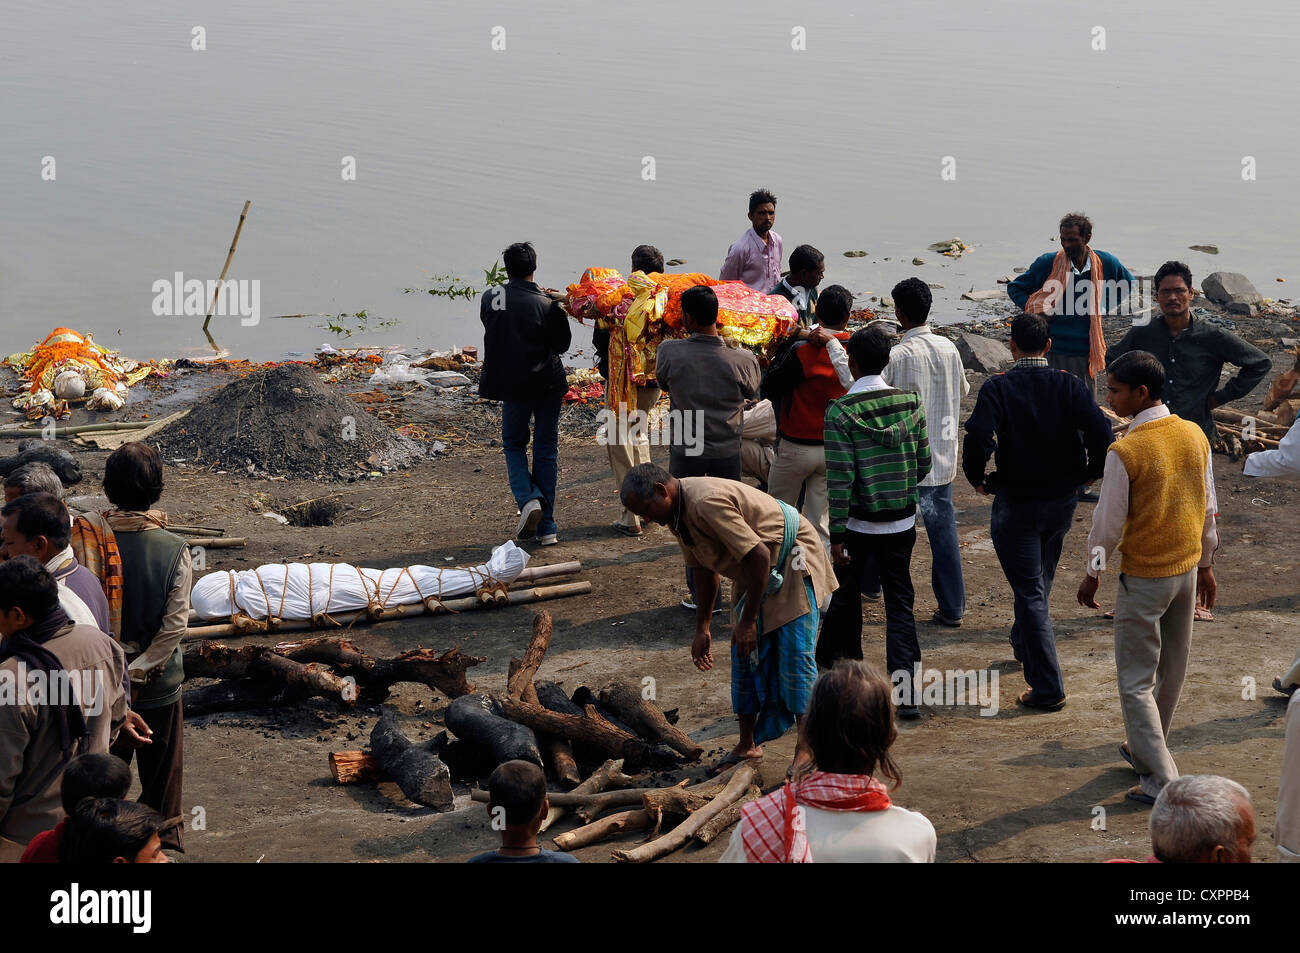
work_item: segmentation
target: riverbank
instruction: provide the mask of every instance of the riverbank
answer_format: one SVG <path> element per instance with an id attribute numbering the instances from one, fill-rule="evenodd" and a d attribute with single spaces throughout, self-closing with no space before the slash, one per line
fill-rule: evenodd
<path id="1" fill-rule="evenodd" d="M 983 717 L 975 707 L 930 706 L 921 722 L 901 725 L 895 753 L 905 780 L 894 800 L 929 817 L 938 831 L 940 861 L 1088 861 L 1148 855 L 1147 812 L 1123 797 L 1134 778 L 1114 749 L 1124 734 L 1115 690 L 1111 624 L 1075 602 L 1092 508 L 1081 505 L 1065 544 L 1052 605 L 1069 703 L 1059 714 L 1027 713 L 1014 705 L 1022 683 L 1010 660 L 1011 599 L 988 536 L 990 505 L 959 478 L 954 487 L 969 609 L 961 629 L 919 625 L 926 668 L 997 673 L 997 714 Z M 516 519 L 499 444 L 500 405 L 479 401 L 472 385 L 438 390 L 401 384 L 379 386 L 318 366 L 312 372 L 343 395 L 375 391 L 385 398 L 363 407 L 390 426 L 417 425 L 430 452 L 413 465 L 330 482 L 295 475 L 270 478 L 190 460 L 169 459 L 162 505 L 174 522 L 214 526 L 248 540 L 247 548 L 207 551 L 208 571 L 306 559 L 372 566 L 476 564 L 512 533 Z M 456 808 L 445 815 L 414 805 L 391 783 L 339 786 L 329 777 L 328 752 L 365 746 L 379 714 L 370 708 L 346 712 L 315 699 L 276 711 L 210 715 L 186 721 L 185 810 L 201 807 L 206 828 L 187 831 L 185 861 L 459 861 L 493 844 L 487 813 L 457 784 Z M 679 550 L 663 528 L 631 541 L 609 530 L 619 511 L 605 451 L 595 440 L 597 403 L 581 403 L 564 410 L 557 508 L 560 545 L 532 551 L 536 565 L 580 559 L 592 593 L 548 603 L 556 628 L 539 677 L 596 688 L 612 677 L 654 678 L 661 706 L 680 709 L 680 726 L 714 755 L 736 741 L 726 670 L 700 674 L 688 660 L 693 616 L 678 606 L 684 593 Z M 1214 456 L 1220 499 L 1219 601 L 1213 622 L 1197 623 L 1187 684 L 1169 743 L 1181 770 L 1229 775 L 1250 789 L 1257 810 L 1256 860 L 1270 860 L 1285 701 L 1268 687 L 1300 647 L 1293 530 L 1300 484 L 1244 479 L 1238 463 Z M 419 645 L 485 656 L 470 679 L 488 691 L 503 688 L 508 662 L 527 643 L 533 613 L 525 607 L 358 626 L 348 634 L 366 653 L 387 657 Z M 201 394 L 249 373 L 246 367 L 188 368 L 142 384 L 113 419 L 156 419 L 191 405 Z M 442 729 L 446 698 L 420 685 L 401 684 L 389 699 L 411 739 L 428 739 Z M 335 495 L 340 507 L 331 526 L 281 525 L 262 513 L 327 493 Z M 1291 363 L 1271 318 L 1235 318 L 1238 334 L 1270 344 L 1276 373 Z M 920 529 L 913 563 L 919 621 L 934 611 L 924 533 Z M 86 476 L 70 495 L 94 495 L 107 451 L 72 448 Z M 883 616 L 879 605 L 866 603 L 864 653 L 883 666 Z M 792 736 L 769 744 L 763 780 L 778 783 L 792 754 Z M 577 852 L 584 861 L 603 861 L 641 836 L 629 834 Z M 713 861 L 726 839 L 676 853 L 672 861 Z M 994 339 L 1006 332 L 992 313 L 980 330 Z M 1271 376 L 1237 406 L 1256 409 Z M 1098 601 L 1113 606 L 1114 577 L 1105 579 Z M 984 376 L 971 371 L 967 415 Z"/>

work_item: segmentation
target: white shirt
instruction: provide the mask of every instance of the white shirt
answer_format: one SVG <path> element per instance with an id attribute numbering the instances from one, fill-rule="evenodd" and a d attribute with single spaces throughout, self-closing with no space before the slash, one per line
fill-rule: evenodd
<path id="1" fill-rule="evenodd" d="M 853 385 L 854 379 L 849 367 L 847 353 L 841 341 L 833 337 L 825 346 L 833 368 L 841 385 L 847 389 Z"/>
<path id="2" fill-rule="evenodd" d="M 99 624 L 93 613 L 81 597 L 68 587 L 62 580 L 58 580 L 58 590 L 60 605 L 71 621 L 77 624 L 87 625 L 98 630 Z M 52 573 L 63 565 L 73 556 L 71 548 L 67 547 L 48 561 L 45 565 L 46 570 Z"/>
<path id="3" fill-rule="evenodd" d="M 1298 419 L 1279 442 L 1278 449 L 1252 453 L 1245 460 L 1244 475 L 1254 477 L 1281 477 L 1300 478 L 1300 419 Z"/>
<path id="4" fill-rule="evenodd" d="M 932 823 L 922 814 L 893 805 L 884 810 L 863 812 L 833 811 L 804 806 L 805 832 L 813 863 L 934 863 L 937 839 Z M 736 827 L 719 863 L 747 863 L 741 832 L 745 824 L 743 820 Z"/>
<path id="5" fill-rule="evenodd" d="M 883 379 L 893 388 L 918 393 L 925 411 L 932 466 L 931 472 L 920 482 L 921 486 L 943 486 L 952 482 L 956 475 L 958 459 L 958 437 L 961 400 L 970 390 L 960 353 L 950 340 L 933 332 L 927 324 L 907 330 L 891 351 L 889 363 L 883 371 Z"/>
<path id="6" fill-rule="evenodd" d="M 886 522 L 873 522 L 850 517 L 846 521 L 846 530 L 866 534 L 881 535 L 903 532 L 915 526 L 915 514 L 897 520 Z M 867 375 L 855 381 L 849 388 L 846 395 L 890 388 L 881 375 Z"/>
<path id="7" fill-rule="evenodd" d="M 1094 553 L 1103 552 L 1108 560 L 1120 540 L 1127 517 L 1130 493 L 1130 476 L 1117 452 L 1107 452 L 1102 486 L 1087 543 L 1086 570 L 1088 575 L 1095 578 L 1100 575 L 1100 570 L 1094 567 Z M 1214 484 L 1211 453 L 1207 457 L 1205 474 L 1206 512 L 1201 541 L 1202 553 L 1199 566 L 1203 568 L 1212 565 L 1218 541 L 1216 524 L 1217 502 Z M 1129 433 L 1143 425 L 1170 416 L 1170 411 L 1163 403 L 1136 414 L 1128 429 Z"/>

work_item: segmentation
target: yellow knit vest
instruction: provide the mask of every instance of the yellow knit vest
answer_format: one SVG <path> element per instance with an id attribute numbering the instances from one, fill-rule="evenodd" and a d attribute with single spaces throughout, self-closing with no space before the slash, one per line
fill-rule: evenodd
<path id="1" fill-rule="evenodd" d="M 1205 469 L 1210 451 L 1207 439 L 1199 427 L 1172 414 L 1140 426 L 1110 446 L 1111 451 L 1118 454 L 1128 473 L 1130 482 L 1128 511 L 1119 546 L 1122 555 L 1121 572 L 1138 577 L 1159 578 L 1181 575 L 1196 566 L 1201 557 L 1201 541 L 1206 509 Z"/>

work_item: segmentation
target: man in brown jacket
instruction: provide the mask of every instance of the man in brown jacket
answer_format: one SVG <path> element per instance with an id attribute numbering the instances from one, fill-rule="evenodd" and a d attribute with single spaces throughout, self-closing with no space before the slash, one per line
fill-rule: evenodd
<path id="1" fill-rule="evenodd" d="M 32 837 L 57 825 L 63 815 L 59 788 L 65 764 L 82 753 L 106 753 L 125 718 L 127 708 L 123 683 L 125 664 L 122 649 L 93 626 L 73 624 L 61 607 L 55 577 L 31 556 L 21 556 L 0 564 L 0 861 L 16 862 Z"/>

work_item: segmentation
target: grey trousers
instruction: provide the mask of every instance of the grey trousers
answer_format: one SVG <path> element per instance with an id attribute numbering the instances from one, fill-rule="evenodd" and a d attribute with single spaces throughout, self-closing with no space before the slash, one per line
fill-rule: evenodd
<path id="1" fill-rule="evenodd" d="M 1300 685 L 1300 653 L 1299 651 L 1290 669 L 1281 677 L 1280 681 L 1283 687 L 1291 685 Z"/>
<path id="2" fill-rule="evenodd" d="M 1171 722 L 1183 687 L 1188 661 L 1196 596 L 1196 568 L 1176 577 L 1146 578 L 1120 574 L 1115 607 L 1115 656 L 1121 705 L 1129 749 L 1143 792 L 1156 797 L 1164 785 L 1180 776 L 1166 744 Z"/>
<path id="3" fill-rule="evenodd" d="M 1275 840 L 1280 862 L 1300 863 L 1300 692 L 1296 692 L 1292 697 L 1288 707 L 1275 832 Z"/>

